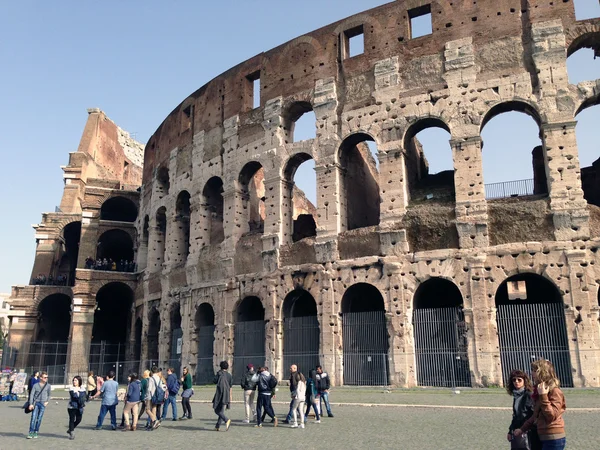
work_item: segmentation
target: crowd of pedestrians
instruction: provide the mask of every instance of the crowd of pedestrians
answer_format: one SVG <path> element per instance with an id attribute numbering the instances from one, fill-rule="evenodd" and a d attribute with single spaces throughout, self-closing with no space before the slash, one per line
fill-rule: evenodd
<path id="1" fill-rule="evenodd" d="M 122 272 L 135 272 L 136 266 L 135 262 L 123 259 L 119 260 L 114 260 L 111 258 L 102 258 L 94 259 L 88 256 L 85 261 L 85 268 L 93 270 L 113 271 Z"/>

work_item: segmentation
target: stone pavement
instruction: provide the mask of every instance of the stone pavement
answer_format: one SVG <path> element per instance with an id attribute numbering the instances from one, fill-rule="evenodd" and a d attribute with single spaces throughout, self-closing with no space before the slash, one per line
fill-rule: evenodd
<path id="1" fill-rule="evenodd" d="M 82 423 L 76 432 L 76 440 L 68 441 L 66 432 L 67 424 L 66 401 L 54 399 L 47 408 L 42 425 L 39 440 L 25 440 L 30 416 L 23 414 L 20 408 L 21 402 L 0 403 L 0 449 L 24 449 L 42 446 L 48 449 L 164 448 L 221 447 L 236 449 L 259 445 L 262 449 L 314 449 L 318 442 L 325 449 L 433 449 L 463 450 L 508 449 L 505 439 L 511 410 L 499 408 L 510 406 L 510 399 L 506 394 L 502 397 L 500 392 L 464 392 L 459 395 L 451 394 L 447 391 L 412 392 L 384 394 L 381 390 L 357 390 L 337 388 L 332 395 L 348 403 L 364 403 L 364 399 L 378 400 L 396 395 L 415 404 L 431 405 L 427 407 L 385 406 L 355 406 L 333 405 L 335 418 L 324 418 L 321 424 L 315 424 L 312 417 L 306 429 L 292 429 L 284 425 L 276 429 L 267 423 L 261 430 L 243 423 L 243 406 L 236 403 L 228 413 L 233 421 L 230 432 L 214 432 L 216 418 L 209 404 L 198 402 L 192 404 L 194 420 L 173 422 L 167 419 L 158 430 L 151 432 L 139 431 L 133 432 L 110 431 L 109 418 L 105 419 L 105 431 L 93 430 L 101 402 L 95 401 L 87 405 Z M 581 410 L 574 407 L 565 415 L 568 437 L 568 449 L 597 449 L 600 438 L 600 431 L 597 426 L 598 411 Z M 579 403 L 584 407 L 596 407 L 600 398 L 597 391 L 573 391 L 567 393 L 567 403 Z M 281 420 L 287 411 L 287 405 L 276 402 L 275 410 Z M 195 397 L 204 400 L 211 390 L 202 388 Z M 451 409 L 453 403 L 461 409 Z M 435 409 L 436 400 L 440 407 Z"/>

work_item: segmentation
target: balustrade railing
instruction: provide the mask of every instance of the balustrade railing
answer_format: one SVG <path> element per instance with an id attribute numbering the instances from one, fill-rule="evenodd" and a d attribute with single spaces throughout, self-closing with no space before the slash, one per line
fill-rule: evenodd
<path id="1" fill-rule="evenodd" d="M 534 195 L 534 179 L 525 179 L 523 180 L 517 180 L 486 184 L 485 185 L 486 200 L 502 198 L 517 197 Z"/>

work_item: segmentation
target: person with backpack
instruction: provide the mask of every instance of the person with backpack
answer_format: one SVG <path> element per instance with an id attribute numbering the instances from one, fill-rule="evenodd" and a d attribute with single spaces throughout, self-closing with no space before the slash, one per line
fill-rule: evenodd
<path id="1" fill-rule="evenodd" d="M 102 402 L 95 430 L 101 430 L 102 428 L 103 421 L 107 413 L 110 413 L 111 426 L 112 430 L 117 430 L 116 407 L 118 403 L 117 393 L 118 389 L 118 383 L 114 380 L 115 376 L 115 372 L 111 370 L 107 375 L 107 380 L 102 385 L 100 389 L 93 398 L 96 398 L 102 394 Z"/>
<path id="2" fill-rule="evenodd" d="M 220 369 L 216 374 L 213 382 L 216 384 L 216 390 L 213 399 L 213 408 L 218 417 L 218 418 L 215 428 L 216 431 L 220 431 L 221 424 L 225 422 L 225 431 L 228 431 L 231 423 L 231 420 L 225 416 L 225 410 L 230 408 L 232 385 L 233 380 L 231 375 L 228 371 L 229 366 L 227 361 L 222 361 L 220 364 Z"/>
<path id="3" fill-rule="evenodd" d="M 167 379 L 166 381 L 168 396 L 164 403 L 162 415 L 161 420 L 165 420 L 167 415 L 167 411 L 170 404 L 171 406 L 173 415 L 172 420 L 177 422 L 177 409 L 176 398 L 180 388 L 180 383 L 177 377 L 174 373 L 175 372 L 174 368 L 167 368 Z"/>
<path id="4" fill-rule="evenodd" d="M 254 407 L 254 399 L 257 387 L 258 378 L 258 374 L 255 372 L 253 364 L 248 364 L 246 371 L 241 381 L 241 388 L 243 389 L 244 393 L 245 418 L 243 422 L 246 423 L 250 423 L 250 415 L 256 416 L 256 411 Z"/>
<path id="5" fill-rule="evenodd" d="M 259 373 L 257 387 L 258 392 L 257 407 L 257 425 L 254 426 L 261 429 L 262 425 L 262 409 L 264 408 L 267 415 L 271 417 L 274 423 L 274 427 L 278 427 L 278 420 L 272 407 L 271 398 L 277 385 L 277 380 L 268 370 L 267 366 L 259 368 Z"/>
<path id="6" fill-rule="evenodd" d="M 146 397 L 146 412 L 150 418 L 151 421 L 148 430 L 152 430 L 157 429 L 160 425 L 160 420 L 158 420 L 156 415 L 157 405 L 161 405 L 164 403 L 166 386 L 162 382 L 159 370 L 157 366 L 153 366 L 151 370 L 152 376 L 148 378 L 148 383 Z"/>

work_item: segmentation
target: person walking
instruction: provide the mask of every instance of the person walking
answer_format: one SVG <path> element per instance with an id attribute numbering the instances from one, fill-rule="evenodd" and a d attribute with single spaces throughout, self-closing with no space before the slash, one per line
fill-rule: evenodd
<path id="1" fill-rule="evenodd" d="M 40 371 L 35 371 L 33 375 L 30 378 L 28 382 L 28 396 L 31 392 L 31 389 L 32 391 L 34 385 L 39 382 Z"/>
<path id="2" fill-rule="evenodd" d="M 304 407 L 306 395 L 306 380 L 303 374 L 297 371 L 296 371 L 294 375 L 295 383 L 295 390 L 292 394 L 292 404 L 293 422 L 290 428 L 305 428 L 304 419 Z M 298 419 L 297 421 L 298 412 L 300 415 L 300 423 L 298 426 Z"/>
<path id="3" fill-rule="evenodd" d="M 141 401 L 141 405 L 140 410 L 138 416 L 138 421 L 146 410 L 147 391 L 148 385 L 148 380 L 150 376 L 150 370 L 144 370 L 141 381 L 141 395 L 140 393 Z M 148 429 L 150 425 L 151 420 L 149 415 L 147 413 L 147 420 L 145 428 Z"/>
<path id="4" fill-rule="evenodd" d="M 87 398 L 88 402 L 90 400 L 96 395 L 97 391 L 97 381 L 96 376 L 95 376 L 93 371 L 89 371 L 88 373 L 87 382 Z"/>
<path id="5" fill-rule="evenodd" d="M 289 411 L 286 418 L 283 422 L 285 424 L 290 424 L 292 419 L 293 413 L 293 409 L 295 400 L 295 396 L 297 388 L 298 373 L 296 364 L 292 364 L 290 367 L 290 371 L 289 386 L 290 391 L 291 399 L 289 407 Z M 304 402 L 304 398 L 302 401 Z"/>
<path id="6" fill-rule="evenodd" d="M 243 389 L 244 393 L 245 418 L 243 422 L 246 423 L 250 423 L 250 416 L 254 417 L 256 415 L 256 411 L 254 405 L 254 400 L 256 392 L 258 379 L 258 375 L 254 369 L 253 364 L 248 364 L 245 373 L 242 378 L 241 383 L 241 388 Z"/>
<path id="7" fill-rule="evenodd" d="M 333 418 L 334 416 L 332 413 L 328 395 L 330 388 L 330 380 L 328 374 L 324 372 L 321 365 L 317 365 L 316 368 L 316 374 L 315 383 L 317 388 L 318 394 L 318 404 L 319 410 L 321 415 L 323 415 L 321 405 L 321 400 L 325 401 L 325 406 L 329 417 Z"/>
<path id="8" fill-rule="evenodd" d="M 177 377 L 174 373 L 174 368 L 167 368 L 167 375 L 166 384 L 167 386 L 168 396 L 163 407 L 163 410 L 161 420 L 166 420 L 167 412 L 169 405 L 171 405 L 172 411 L 172 421 L 177 421 L 177 409 L 176 398 L 180 388 L 180 383 Z"/>
<path id="9" fill-rule="evenodd" d="M 183 389 L 182 396 L 183 417 L 179 420 L 192 419 L 192 413 L 190 403 L 190 399 L 193 394 L 192 382 L 192 378 L 187 367 L 183 367 L 183 375 L 181 379 L 182 387 Z"/>
<path id="10" fill-rule="evenodd" d="M 69 391 L 69 400 L 67 410 L 69 417 L 69 426 L 67 431 L 70 440 L 74 440 L 74 430 L 81 422 L 87 398 L 87 393 L 83 386 L 82 378 L 79 376 L 75 376 L 72 381 Z"/>
<path id="11" fill-rule="evenodd" d="M 34 385 L 29 396 L 29 406 L 28 408 L 32 413 L 30 421 L 29 433 L 26 439 L 37 439 L 39 431 L 45 410 L 51 397 L 51 386 L 48 380 L 48 376 L 47 372 L 43 371 L 40 376 L 39 382 Z"/>
<path id="12" fill-rule="evenodd" d="M 146 412 L 150 418 L 151 421 L 148 430 L 152 430 L 157 429 L 160 425 L 160 420 L 157 419 L 157 405 L 164 403 L 164 391 L 166 388 L 162 382 L 159 370 L 157 366 L 153 366 L 151 370 L 152 374 L 148 379 L 148 384 L 146 394 Z"/>
<path id="13" fill-rule="evenodd" d="M 138 407 L 141 400 L 141 383 L 138 379 L 138 374 L 134 372 L 129 375 L 130 381 L 128 387 L 125 402 L 124 413 L 125 426 L 122 431 L 134 431 L 137 429 L 138 417 Z M 130 425 L 130 413 L 132 416 L 132 425 Z"/>
<path id="14" fill-rule="evenodd" d="M 306 408 L 304 421 L 306 423 L 310 409 L 311 405 L 315 413 L 316 418 L 315 423 L 321 423 L 319 411 L 317 406 L 318 398 L 318 392 L 315 381 L 316 377 L 316 371 L 311 369 L 309 377 L 307 381 L 306 396 Z"/>
<path id="15" fill-rule="evenodd" d="M 277 380 L 268 370 L 268 366 L 259 368 L 257 388 L 258 392 L 257 405 L 257 424 L 254 426 L 261 429 L 262 425 L 262 410 L 264 407 L 265 413 L 273 419 L 274 427 L 278 427 L 278 420 L 274 412 L 271 401 L 271 397 L 277 384 Z"/>
<path id="16" fill-rule="evenodd" d="M 114 380 L 115 376 L 115 372 L 111 370 L 108 373 L 106 378 L 99 391 L 95 394 L 93 398 L 96 398 L 102 394 L 102 402 L 95 430 L 101 430 L 104 419 L 107 413 L 110 413 L 111 429 L 116 431 L 117 427 L 117 423 L 116 408 L 118 404 L 117 392 L 118 390 L 118 383 Z"/>
<path id="17" fill-rule="evenodd" d="M 216 431 L 220 431 L 221 424 L 225 422 L 225 431 L 228 431 L 231 423 L 231 420 L 225 416 L 225 409 L 229 409 L 232 395 L 232 383 L 233 381 L 232 376 L 228 371 L 229 365 L 227 361 L 222 361 L 220 364 L 220 369 L 216 374 L 213 382 L 216 384 L 216 390 L 213 399 L 213 408 L 218 418 L 215 428 Z"/>
<path id="18" fill-rule="evenodd" d="M 566 444 L 566 435 L 563 417 L 566 407 L 564 395 L 559 386 L 560 384 L 555 372 L 553 364 L 547 360 L 541 359 L 534 361 L 531 365 L 531 371 L 534 383 L 536 386 L 532 395 L 534 402 L 534 410 L 532 415 L 525 422 L 521 427 L 514 430 L 514 436 L 518 438 L 531 429 L 536 423 L 542 450 L 547 450 L 554 449 L 561 450 L 565 448 Z"/>
<path id="19" fill-rule="evenodd" d="M 516 450 L 531 450 L 533 446 L 532 441 L 538 437 L 534 426 L 528 433 L 524 433 L 518 437 L 514 437 L 514 431 L 522 426 L 528 418 L 532 416 L 534 407 L 534 402 L 531 396 L 533 389 L 531 382 L 527 374 L 520 370 L 513 370 L 510 374 L 509 382 L 506 388 L 508 394 L 513 397 L 513 411 L 512 418 L 508 433 L 507 438 L 511 445 L 511 449 Z"/>

